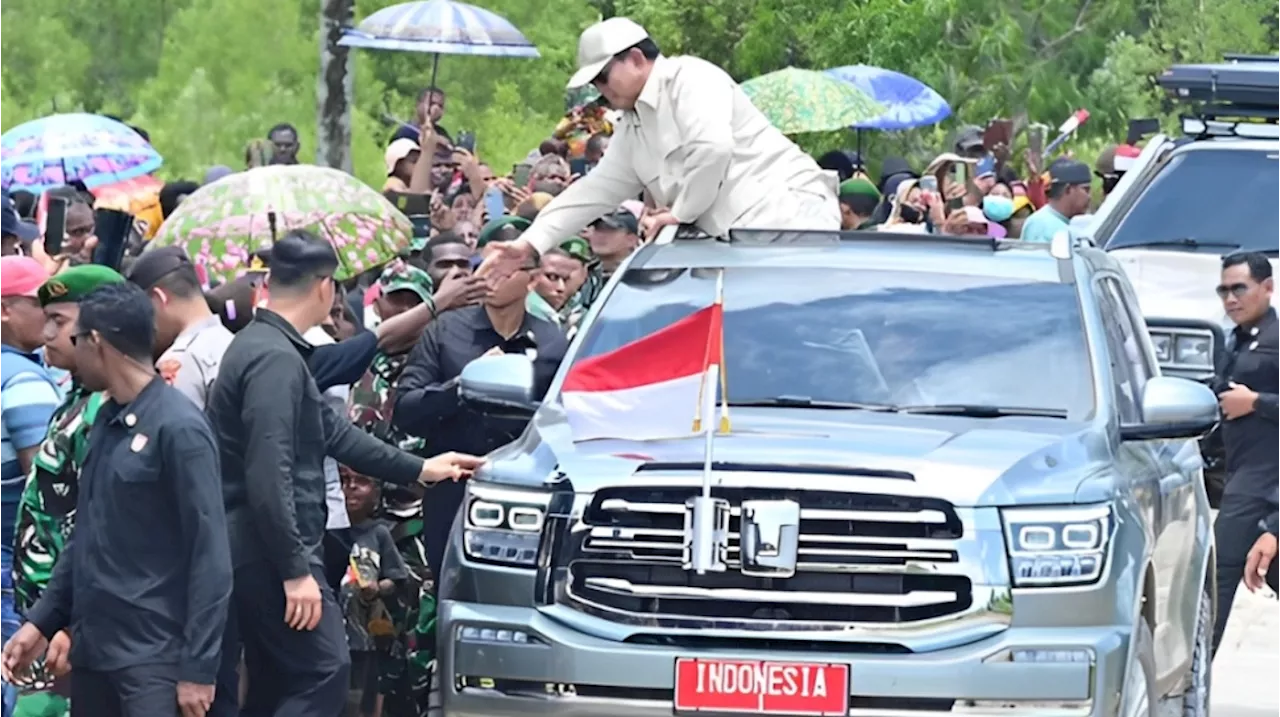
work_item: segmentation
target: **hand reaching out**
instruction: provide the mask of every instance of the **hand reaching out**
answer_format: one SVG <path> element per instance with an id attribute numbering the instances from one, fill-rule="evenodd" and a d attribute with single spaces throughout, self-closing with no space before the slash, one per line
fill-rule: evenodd
<path id="1" fill-rule="evenodd" d="M 425 485 L 432 484 L 447 480 L 455 481 L 468 479 L 481 467 L 485 464 L 485 459 L 465 454 L 454 452 L 449 452 L 424 460 L 419 479 L 419 483 Z"/>

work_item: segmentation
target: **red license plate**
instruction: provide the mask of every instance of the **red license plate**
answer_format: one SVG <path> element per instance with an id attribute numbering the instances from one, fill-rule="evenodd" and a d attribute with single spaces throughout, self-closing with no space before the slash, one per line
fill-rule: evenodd
<path id="1" fill-rule="evenodd" d="M 847 715 L 849 700 L 849 665 L 841 664 L 679 658 L 676 662 L 675 677 L 674 706 L 677 711 L 733 712 L 786 715 Z"/>

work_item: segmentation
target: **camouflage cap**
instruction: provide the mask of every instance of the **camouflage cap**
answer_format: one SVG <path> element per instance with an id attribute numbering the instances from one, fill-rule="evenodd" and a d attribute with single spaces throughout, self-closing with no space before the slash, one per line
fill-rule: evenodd
<path id="1" fill-rule="evenodd" d="M 386 267 L 380 276 L 378 282 L 382 296 L 398 291 L 408 291 L 412 292 L 425 302 L 430 302 L 434 289 L 432 280 L 426 271 L 401 261 L 396 261 Z"/>
<path id="2" fill-rule="evenodd" d="M 491 220 L 484 225 L 477 238 L 477 247 L 482 247 L 496 238 L 503 229 L 509 226 L 514 228 L 518 232 L 522 232 L 531 226 L 531 221 L 522 217 L 511 215 L 507 215 Z"/>
<path id="3" fill-rule="evenodd" d="M 48 279 L 38 290 L 38 297 L 42 307 L 54 303 L 77 302 L 96 289 L 105 285 L 125 282 L 124 277 L 115 270 L 105 266 L 96 264 L 87 264 L 69 268 Z"/>
<path id="4" fill-rule="evenodd" d="M 594 258 L 588 241 L 581 237 L 571 237 L 561 242 L 559 248 L 564 251 L 572 257 L 586 263 L 590 263 Z"/>

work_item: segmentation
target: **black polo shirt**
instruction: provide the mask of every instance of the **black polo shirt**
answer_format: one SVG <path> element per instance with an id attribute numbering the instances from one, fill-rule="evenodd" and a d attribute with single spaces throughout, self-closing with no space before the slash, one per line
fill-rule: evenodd
<path id="1" fill-rule="evenodd" d="M 222 496 L 218 453 L 208 421 L 192 401 L 157 377 L 130 404 L 104 403 L 90 431 L 90 445 L 80 477 L 75 531 L 58 561 L 48 588 L 26 617 L 48 638 L 68 626 L 73 634 L 71 660 L 73 667 L 105 672 L 141 664 L 178 664 L 180 680 L 214 685 L 231 590 L 232 570 Z"/>

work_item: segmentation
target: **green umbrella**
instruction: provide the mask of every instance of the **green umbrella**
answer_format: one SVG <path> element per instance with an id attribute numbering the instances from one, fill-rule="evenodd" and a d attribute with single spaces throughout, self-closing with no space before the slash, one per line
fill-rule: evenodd
<path id="1" fill-rule="evenodd" d="M 209 278 L 227 282 L 248 271 L 250 256 L 271 246 L 275 240 L 294 229 L 306 229 L 332 242 L 341 263 L 335 277 L 341 281 L 387 263 L 409 247 L 414 225 L 381 194 L 350 175 L 325 167 L 305 165 L 274 165 L 232 174 L 205 186 L 183 200 L 179 207 L 167 218 L 147 248 L 176 245 L 184 248 L 195 264 L 203 266 Z"/>
<path id="2" fill-rule="evenodd" d="M 856 86 L 818 71 L 788 67 L 752 79 L 742 84 L 743 89 L 758 109 L 784 134 L 792 134 L 840 130 L 881 115 L 887 110 Z"/>

